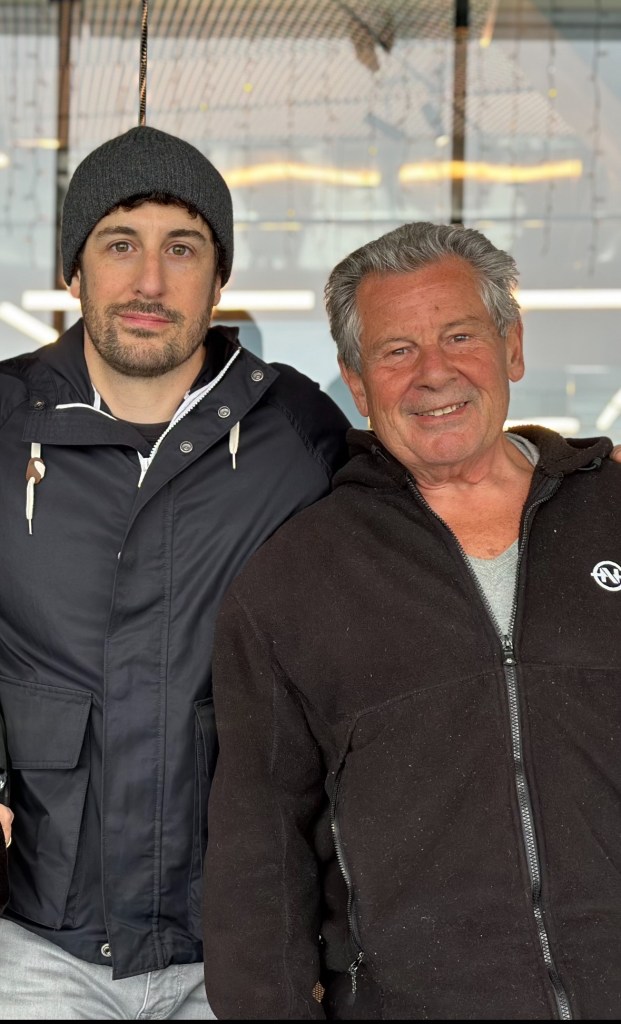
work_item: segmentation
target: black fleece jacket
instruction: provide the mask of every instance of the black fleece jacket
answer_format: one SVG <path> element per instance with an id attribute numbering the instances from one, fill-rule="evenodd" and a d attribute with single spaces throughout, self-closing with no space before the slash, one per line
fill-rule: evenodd
<path id="1" fill-rule="evenodd" d="M 621 467 L 607 460 L 610 441 L 568 442 L 547 430 L 523 430 L 542 452 L 522 519 L 512 635 L 501 638 L 453 534 L 422 500 L 413 481 L 368 432 L 350 432 L 354 456 L 335 479 L 335 492 L 281 528 L 251 561 L 230 590 L 221 611 L 216 640 L 215 705 L 221 750 L 211 800 L 204 911 L 207 994 L 219 1019 L 321 1019 L 327 1010 L 311 996 L 325 960 L 333 970 L 351 968 L 358 987 L 344 985 L 327 1012 L 336 1017 L 399 1019 L 618 1019 L 621 1015 L 621 495 Z M 349 902 L 332 901 L 334 877 L 325 867 L 335 847 Z M 356 997 L 371 985 L 377 1002 L 356 1008 Z"/>

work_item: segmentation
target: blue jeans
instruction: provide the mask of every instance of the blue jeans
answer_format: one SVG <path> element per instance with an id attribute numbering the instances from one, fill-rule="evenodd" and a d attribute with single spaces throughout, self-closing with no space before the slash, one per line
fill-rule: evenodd
<path id="1" fill-rule="evenodd" d="M 86 962 L 76 958 L 52 943 L 7 920 L 0 919 L 0 1009 L 3 1019 L 34 1020 L 40 1019 L 97 1020 L 113 1019 L 120 1020 L 195 1020 L 216 1019 L 207 1000 L 204 987 L 203 964 L 172 965 L 164 969 L 113 982 L 111 968 Z"/>

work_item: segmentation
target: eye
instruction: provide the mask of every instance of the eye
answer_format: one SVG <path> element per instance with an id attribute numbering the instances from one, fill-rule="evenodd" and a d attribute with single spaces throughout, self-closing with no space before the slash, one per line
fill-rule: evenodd
<path id="1" fill-rule="evenodd" d="M 111 247 L 112 251 L 116 252 L 120 254 L 124 254 L 131 251 L 131 246 L 129 242 L 123 240 L 112 243 Z"/>
<path id="2" fill-rule="evenodd" d="M 465 333 L 459 333 L 451 336 L 451 340 L 458 342 L 462 342 L 470 340 L 471 336 Z"/>
<path id="3" fill-rule="evenodd" d="M 170 252 L 175 256 L 182 257 L 191 254 L 190 248 L 186 245 L 182 243 L 174 243 L 170 248 Z"/>

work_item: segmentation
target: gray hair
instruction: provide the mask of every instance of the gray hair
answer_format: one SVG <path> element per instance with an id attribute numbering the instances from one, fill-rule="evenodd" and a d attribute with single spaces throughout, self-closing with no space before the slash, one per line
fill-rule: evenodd
<path id="1" fill-rule="evenodd" d="M 509 254 L 497 248 L 479 231 L 456 225 L 438 225 L 427 222 L 415 222 L 403 225 L 364 245 L 344 258 L 331 272 L 324 293 L 332 337 L 336 342 L 339 356 L 345 367 L 359 373 L 361 369 L 360 344 L 361 325 L 356 302 L 357 290 L 365 275 L 374 274 L 407 273 L 451 257 L 463 259 L 472 267 L 479 281 L 480 296 L 500 336 L 505 339 L 511 326 L 520 321 L 520 308 L 513 294 L 518 278 L 517 264 Z"/>

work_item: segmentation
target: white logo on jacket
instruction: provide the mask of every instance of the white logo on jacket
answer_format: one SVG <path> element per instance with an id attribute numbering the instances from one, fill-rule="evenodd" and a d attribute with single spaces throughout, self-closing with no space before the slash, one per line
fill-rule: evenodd
<path id="1" fill-rule="evenodd" d="M 591 573 L 591 575 L 597 584 L 603 588 L 610 591 L 621 591 L 621 566 L 616 562 L 609 560 L 605 560 L 597 563 Z"/>

